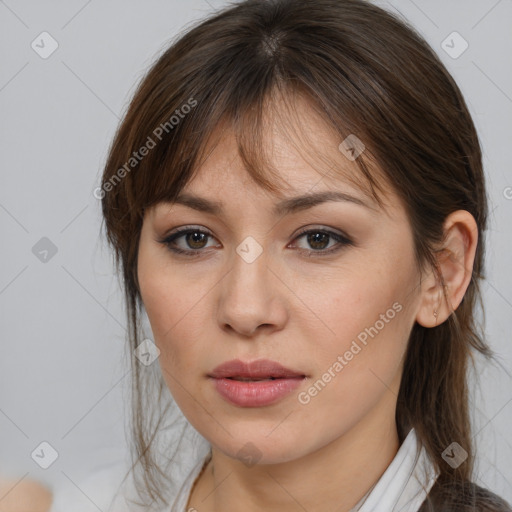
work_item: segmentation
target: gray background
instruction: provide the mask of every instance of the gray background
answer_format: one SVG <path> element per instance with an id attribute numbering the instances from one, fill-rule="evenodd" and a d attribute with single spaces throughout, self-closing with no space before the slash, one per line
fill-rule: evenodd
<path id="1" fill-rule="evenodd" d="M 226 2 L 197 0 L 183 1 L 18 1 L 0 1 L 1 66 L 0 71 L 1 163 L 0 211 L 1 241 L 0 302 L 2 349 L 0 372 L 0 475 L 35 478 L 51 486 L 77 481 L 125 453 L 123 405 L 127 398 L 129 375 L 123 356 L 125 314 L 108 247 L 100 237 L 100 204 L 94 195 L 112 136 L 138 80 L 177 32 Z M 415 26 L 441 56 L 465 95 L 481 137 L 492 212 L 487 240 L 487 283 L 483 285 L 488 340 L 505 367 L 481 366 L 481 385 L 472 400 L 474 404 L 475 437 L 478 447 L 478 481 L 512 502 L 512 271 L 510 267 L 512 198 L 512 143 L 512 76 L 510 60 L 512 53 L 512 2 L 508 0 L 394 1 L 377 3 L 385 8 L 399 12 Z M 36 464 L 30 454 L 45 440 L 57 450 L 59 457 L 46 471 Z M 445 52 L 440 43 L 455 30 L 470 44 L 467 50 L 455 60 Z M 53 54 L 44 60 L 30 46 L 43 30 L 49 32 L 59 45 Z M 43 263 L 32 251 L 35 245 L 46 236 L 58 250 Z"/>

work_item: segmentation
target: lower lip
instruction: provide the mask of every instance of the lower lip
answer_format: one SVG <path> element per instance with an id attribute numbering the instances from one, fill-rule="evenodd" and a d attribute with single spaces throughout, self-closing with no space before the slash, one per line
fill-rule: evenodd
<path id="1" fill-rule="evenodd" d="M 257 381 L 241 381 L 225 378 L 214 379 L 214 385 L 221 396 L 233 404 L 243 407 L 259 407 L 272 404 L 280 400 L 297 388 L 303 381 L 305 377 L 298 377 L 296 378 L 282 378 L 273 380 Z"/>

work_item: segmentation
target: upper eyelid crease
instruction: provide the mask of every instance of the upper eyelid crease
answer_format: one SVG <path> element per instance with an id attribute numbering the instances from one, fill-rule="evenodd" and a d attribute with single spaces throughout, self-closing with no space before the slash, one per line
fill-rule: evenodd
<path id="1" fill-rule="evenodd" d="M 343 233 L 338 233 L 329 228 L 322 227 L 318 228 L 311 228 L 302 230 L 295 236 L 294 240 L 302 238 L 307 234 L 320 232 L 326 234 L 332 239 L 336 241 L 336 245 L 330 249 L 317 251 L 313 250 L 303 250 L 301 251 L 309 252 L 311 256 L 315 254 L 320 257 L 337 253 L 347 246 L 354 246 L 353 240 Z M 169 247 L 172 252 L 186 254 L 190 256 L 198 256 L 204 251 L 189 249 L 171 248 L 170 245 L 185 235 L 194 232 L 200 232 L 211 238 L 216 238 L 213 234 L 201 228 L 197 228 L 192 226 L 186 226 L 178 229 L 163 239 L 157 240 L 159 243 Z"/>
<path id="2" fill-rule="evenodd" d="M 276 204 L 273 209 L 274 215 L 279 216 L 305 210 L 328 201 L 338 201 L 350 202 L 375 211 L 375 209 L 362 200 L 358 198 L 342 192 L 336 191 L 324 191 L 286 199 Z M 177 204 L 181 204 L 195 210 L 211 214 L 219 215 L 223 212 L 222 203 L 187 193 L 181 193 L 173 202 Z"/>

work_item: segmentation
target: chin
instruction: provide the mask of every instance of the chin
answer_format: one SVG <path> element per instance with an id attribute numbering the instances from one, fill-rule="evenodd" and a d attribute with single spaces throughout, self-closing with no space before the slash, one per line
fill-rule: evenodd
<path id="1" fill-rule="evenodd" d="M 220 428 L 214 432 L 211 431 L 211 424 L 198 431 L 218 450 L 228 457 L 238 460 L 247 466 L 285 463 L 290 462 L 307 455 L 323 445 L 317 431 L 302 432 L 294 422 L 290 422 L 286 429 L 279 425 L 279 421 L 244 421 L 240 422 L 222 423 L 231 434 Z"/>

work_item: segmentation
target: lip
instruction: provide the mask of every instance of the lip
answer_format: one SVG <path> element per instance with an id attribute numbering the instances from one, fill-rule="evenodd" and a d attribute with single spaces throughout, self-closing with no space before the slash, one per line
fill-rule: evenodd
<path id="1" fill-rule="evenodd" d="M 263 359 L 250 362 L 244 362 L 238 359 L 223 363 L 215 368 L 208 376 L 213 380 L 215 388 L 220 395 L 229 402 L 240 407 L 260 407 L 273 404 L 282 399 L 298 387 L 305 378 L 305 374 L 285 367 L 274 361 Z M 237 379 L 255 379 L 253 380 L 235 380 Z"/>
<path id="2" fill-rule="evenodd" d="M 260 379 L 271 378 L 284 378 L 305 377 L 305 374 L 300 372 L 289 369 L 274 361 L 266 359 L 262 359 L 251 362 L 245 362 L 238 359 L 223 363 L 215 368 L 209 376 L 213 378 L 232 378 L 236 377 Z"/>

